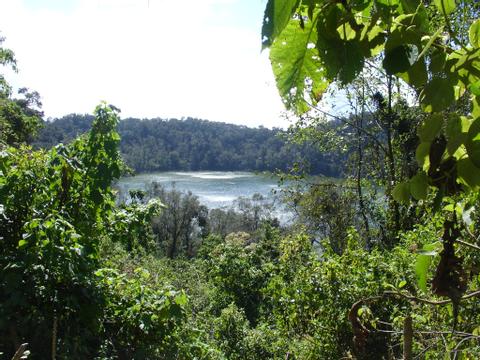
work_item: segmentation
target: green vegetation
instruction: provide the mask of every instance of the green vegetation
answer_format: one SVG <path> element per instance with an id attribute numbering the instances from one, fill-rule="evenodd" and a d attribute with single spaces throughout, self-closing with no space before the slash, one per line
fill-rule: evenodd
<path id="1" fill-rule="evenodd" d="M 103 103 L 96 108 L 90 130 L 65 145 L 56 145 L 48 150 L 33 150 L 27 144 L 40 123 L 39 103 L 24 91 L 25 99 L 15 99 L 2 76 L 0 114 L 0 356 L 9 360 L 22 343 L 28 343 L 24 359 L 302 359 L 476 359 L 480 357 L 480 249 L 479 208 L 480 167 L 479 160 L 480 9 L 477 1 L 434 0 L 433 4 L 416 0 L 364 1 L 268 0 L 263 31 L 281 96 L 300 119 L 285 134 L 294 146 L 312 145 L 345 158 L 345 179 L 333 183 L 305 176 L 294 166 L 283 198 L 297 216 L 289 227 L 281 227 L 259 197 L 241 201 L 238 209 L 208 211 L 194 195 L 165 190 L 154 184 L 147 192 L 132 191 L 130 203 L 117 204 L 112 183 L 129 170 L 121 158 L 118 110 Z M 324 91 L 341 90 L 351 106 L 351 116 L 328 121 L 332 115 L 315 108 Z M 172 121 L 172 126 L 203 126 L 247 133 L 251 130 L 192 121 Z M 2 65 L 15 65 L 13 52 L 0 48 Z M 170 123 L 128 120 L 140 128 Z M 141 141 L 125 132 L 127 147 Z"/>

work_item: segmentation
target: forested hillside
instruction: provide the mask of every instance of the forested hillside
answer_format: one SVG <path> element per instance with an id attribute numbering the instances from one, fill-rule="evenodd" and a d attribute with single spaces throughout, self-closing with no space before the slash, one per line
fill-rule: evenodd
<path id="1" fill-rule="evenodd" d="M 342 170 L 341 163 L 342 154 L 335 152 L 321 152 L 319 148 L 307 143 L 300 145 L 290 144 L 286 141 L 285 132 L 279 129 L 255 128 L 188 118 L 183 120 L 171 119 L 136 119 L 128 118 L 120 121 L 118 130 L 121 137 L 120 149 L 126 164 L 138 172 L 181 170 L 256 171 L 287 171 L 297 162 L 307 166 L 308 172 L 330 176 L 339 176 Z M 36 146 L 48 148 L 61 142 L 69 142 L 77 136 L 89 130 L 93 117 L 86 115 L 76 115 L 72 114 L 44 124 L 35 143 Z"/>

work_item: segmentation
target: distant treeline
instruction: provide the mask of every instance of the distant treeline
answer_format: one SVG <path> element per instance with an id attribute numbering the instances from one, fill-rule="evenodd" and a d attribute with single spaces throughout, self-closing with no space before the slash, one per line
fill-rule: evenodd
<path id="1" fill-rule="evenodd" d="M 288 171 L 297 163 L 307 164 L 307 171 L 314 174 L 322 174 L 328 176 L 336 176 L 340 175 L 339 155 L 325 154 L 308 144 L 300 146 L 289 144 L 282 138 L 282 129 L 255 128 L 188 118 L 180 120 L 176 119 L 140 119 L 128 118 L 120 122 L 118 130 L 121 136 L 121 152 L 127 164 L 137 172 L 170 171 L 198 171 L 202 170 L 221 171 Z M 90 129 L 93 117 L 88 115 L 71 114 L 45 123 L 34 144 L 37 147 L 48 148 L 62 142 L 66 143 Z"/>

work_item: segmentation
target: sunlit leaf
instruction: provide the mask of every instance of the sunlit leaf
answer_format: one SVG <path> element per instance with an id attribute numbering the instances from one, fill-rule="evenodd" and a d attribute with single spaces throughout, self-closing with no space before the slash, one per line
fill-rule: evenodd
<path id="1" fill-rule="evenodd" d="M 477 96 L 480 96 L 480 81 L 477 81 L 477 82 L 470 84 L 469 89 L 472 93 L 473 94 Z"/>
<path id="2" fill-rule="evenodd" d="M 468 132 L 466 144 L 467 154 L 468 152 L 469 157 L 473 164 L 480 168 L 480 118 L 477 118 L 471 125 Z"/>
<path id="3" fill-rule="evenodd" d="M 302 113 L 308 110 L 310 104 L 315 105 L 322 95 L 328 84 L 321 69 L 321 65 L 318 52 L 314 45 L 317 39 L 317 34 L 315 30 L 315 24 L 311 21 L 305 21 L 303 28 L 300 25 L 300 20 L 292 20 L 280 35 L 276 39 L 271 47 L 270 54 L 270 58 L 279 91 L 287 107 L 295 109 L 297 112 Z"/>
<path id="4" fill-rule="evenodd" d="M 461 117 L 457 114 L 450 114 L 447 121 L 445 131 L 447 139 L 447 150 L 450 155 L 454 155 L 454 154 L 461 145 L 464 144 L 467 138 L 467 134 L 470 123 L 466 117 Z"/>
<path id="5" fill-rule="evenodd" d="M 480 47 L 480 19 L 477 19 L 470 27 L 469 32 L 469 36 L 470 44 L 475 47 Z"/>
<path id="6" fill-rule="evenodd" d="M 28 241 L 23 239 L 19 241 L 18 244 L 18 248 L 21 248 L 27 245 L 28 243 Z"/>
<path id="7" fill-rule="evenodd" d="M 431 142 L 423 142 L 417 147 L 416 152 L 416 158 L 417 162 L 422 169 L 426 171 L 429 167 L 430 166 L 429 155 Z"/>
<path id="8" fill-rule="evenodd" d="M 276 37 L 280 34 L 287 25 L 294 13 L 300 0 L 269 0 L 267 4 L 264 16 L 262 30 L 262 44 L 264 48 L 271 46 Z"/>
<path id="9" fill-rule="evenodd" d="M 436 5 L 440 12 L 446 15 L 447 15 L 454 11 L 456 7 L 456 5 L 455 0 L 434 0 L 435 5 Z"/>
<path id="10" fill-rule="evenodd" d="M 427 280 L 428 270 L 432 260 L 432 256 L 436 256 L 442 245 L 438 242 L 434 243 L 425 245 L 418 253 L 415 264 L 415 271 L 417 278 L 417 283 L 420 289 L 427 292 Z"/>

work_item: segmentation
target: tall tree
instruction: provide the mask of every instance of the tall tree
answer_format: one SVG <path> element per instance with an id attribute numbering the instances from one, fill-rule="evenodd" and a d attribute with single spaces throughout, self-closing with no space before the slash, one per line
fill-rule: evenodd
<path id="1" fill-rule="evenodd" d="M 29 90 L 25 87 L 18 90 L 19 98 L 12 98 L 12 88 L 6 80 L 3 74 L 0 74 L 0 146 L 5 145 L 18 145 L 22 143 L 30 142 L 41 126 L 41 119 L 43 114 L 40 110 L 42 106 L 38 92 Z M 5 38 L 0 37 L 0 65 L 6 67 L 10 67 L 13 71 L 17 71 L 16 59 L 12 50 L 2 47 Z"/>
<path id="2" fill-rule="evenodd" d="M 480 2 L 473 0 L 437 0 L 433 1 L 421 0 L 358 1 L 352 0 L 335 1 L 313 0 L 269 0 L 266 8 L 262 33 L 263 46 L 270 49 L 270 57 L 279 92 L 288 108 L 300 114 L 307 112 L 320 101 L 327 88 L 332 84 L 350 84 L 368 66 L 375 66 L 385 73 L 387 98 L 379 102 L 387 140 L 387 157 L 385 162 L 391 182 L 386 189 L 398 202 L 408 203 L 410 199 L 426 200 L 429 192 L 436 191 L 437 204 L 449 205 L 454 210 L 447 214 L 444 224 L 443 249 L 432 287 L 435 294 L 449 297 L 454 304 L 454 313 L 466 287 L 461 261 L 455 254 L 454 243 L 460 240 L 461 234 L 457 221 L 466 203 L 457 203 L 458 196 L 480 188 L 480 22 Z M 393 86 L 397 81 L 408 85 L 414 92 L 416 101 L 426 114 L 417 134 L 421 142 L 415 151 L 420 171 L 408 181 L 397 182 L 392 144 Z"/>

